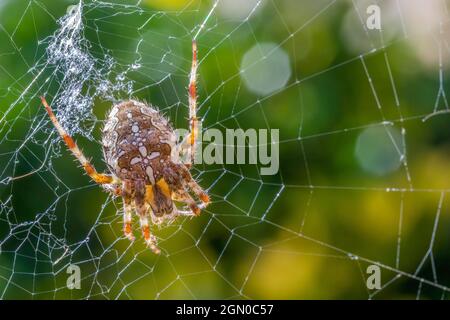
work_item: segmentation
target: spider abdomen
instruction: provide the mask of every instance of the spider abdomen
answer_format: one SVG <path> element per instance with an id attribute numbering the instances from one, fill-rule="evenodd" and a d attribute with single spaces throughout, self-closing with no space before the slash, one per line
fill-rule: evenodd
<path id="1" fill-rule="evenodd" d="M 171 154 L 176 142 L 176 136 L 168 121 L 157 111 L 151 107 L 141 102 L 130 100 L 114 105 L 109 114 L 104 126 L 102 139 L 104 158 L 110 170 L 118 177 L 123 180 L 145 180 L 145 184 L 155 184 L 163 175 L 163 170 L 164 165 L 171 161 Z"/>

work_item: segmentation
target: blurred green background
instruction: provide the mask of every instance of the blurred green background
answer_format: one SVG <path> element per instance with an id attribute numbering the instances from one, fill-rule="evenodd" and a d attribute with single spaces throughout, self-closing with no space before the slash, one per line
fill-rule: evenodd
<path id="1" fill-rule="evenodd" d="M 146 249 L 136 227 L 137 240 L 132 244 L 121 235 L 121 199 L 112 199 L 85 176 L 57 136 L 38 100 L 43 93 L 51 100 L 59 94 L 63 75 L 54 72 L 55 66 L 46 65 L 45 55 L 49 37 L 60 27 L 56 22 L 75 1 L 50 1 L 0 0 L 0 298 L 9 299 L 179 299 L 255 298 L 294 299 L 448 299 L 450 283 L 450 116 L 448 102 L 450 77 L 449 12 L 450 1 L 376 1 L 381 8 L 382 30 L 369 30 L 365 23 L 369 1 L 221 0 L 199 34 L 199 111 L 205 128 L 280 129 L 280 170 L 276 176 L 260 176 L 261 165 L 198 165 L 191 171 L 214 200 L 198 219 L 181 219 L 169 226 L 154 230 L 163 253 L 158 257 Z M 176 127 L 187 128 L 187 89 L 191 40 L 213 6 L 213 1 L 181 0 L 145 0 L 135 7 L 136 1 L 83 2 L 84 35 L 91 45 L 87 49 L 96 60 L 96 68 L 104 67 L 106 55 L 118 62 L 106 76 L 113 79 L 125 71 L 126 79 L 133 82 L 133 90 L 118 92 L 118 98 L 140 98 L 160 107 Z M 96 97 L 93 112 L 98 120 L 79 125 L 94 126 L 91 139 L 79 134 L 74 137 L 99 170 L 104 170 L 100 142 L 100 125 L 112 103 Z M 382 290 L 371 290 L 366 287 L 367 267 L 373 263 L 381 266 Z M 81 290 L 66 289 L 67 267 L 71 264 L 79 265 L 82 275 Z M 98 88 L 84 87 L 84 94 L 90 95 Z M 139 62 L 140 68 L 126 69 Z M 23 178 L 11 179 L 32 172 Z"/>

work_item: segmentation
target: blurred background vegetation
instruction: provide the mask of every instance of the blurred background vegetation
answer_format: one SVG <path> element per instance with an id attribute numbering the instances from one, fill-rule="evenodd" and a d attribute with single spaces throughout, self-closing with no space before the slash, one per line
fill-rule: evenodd
<path id="1" fill-rule="evenodd" d="M 280 172 L 274 176 L 259 176 L 260 165 L 199 165 L 192 171 L 214 200 L 198 219 L 184 219 L 156 231 L 163 254 L 157 257 L 145 248 L 140 237 L 131 245 L 121 234 L 120 199 L 113 200 L 83 174 L 56 135 L 39 103 L 38 95 L 57 96 L 61 77 L 49 67 L 34 81 L 41 69 L 35 67 L 45 54 L 46 39 L 58 29 L 57 21 L 75 1 L 50 1 L 0 0 L 0 225 L 0 298 L 13 299 L 118 298 L 122 299 L 233 298 L 339 299 L 396 298 L 447 299 L 450 282 L 450 139 L 448 103 L 450 77 L 449 12 L 450 1 L 426 0 L 385 0 L 375 2 L 381 7 L 382 31 L 365 29 L 366 9 L 373 1 L 222 0 L 198 37 L 200 59 L 199 78 L 200 113 L 205 128 L 280 128 Z M 212 1 L 188 0 L 146 0 L 135 6 L 136 1 L 84 2 L 83 15 L 85 37 L 90 41 L 89 51 L 101 65 L 106 54 L 118 61 L 111 78 L 138 61 L 141 67 L 125 74 L 134 86 L 132 92 L 122 92 L 121 98 L 138 97 L 160 107 L 177 127 L 187 127 L 187 87 L 191 40 L 213 5 Z M 98 98 L 92 111 L 97 117 L 91 139 L 79 134 L 74 137 L 99 170 L 105 170 L 100 145 L 100 126 L 111 103 Z M 374 263 L 381 264 L 383 291 L 366 289 L 367 267 Z M 81 290 L 66 289 L 67 265 L 79 264 L 82 274 Z M 13 181 L 7 179 L 36 171 L 30 175 Z"/>

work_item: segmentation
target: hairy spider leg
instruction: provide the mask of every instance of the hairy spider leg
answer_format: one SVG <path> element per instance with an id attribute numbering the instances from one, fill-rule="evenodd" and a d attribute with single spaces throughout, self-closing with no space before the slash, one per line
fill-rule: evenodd
<path id="1" fill-rule="evenodd" d="M 191 196 L 188 191 L 188 184 L 182 182 L 184 178 L 192 179 L 191 175 L 184 165 L 180 164 L 173 164 L 171 168 L 166 168 L 164 173 L 168 178 L 170 183 L 173 187 L 173 192 L 168 193 L 173 200 L 186 203 L 190 207 L 192 214 L 196 215 L 196 216 L 200 215 L 200 209 L 196 202 Z M 159 182 L 162 188 L 168 190 L 170 189 L 167 184 L 165 180 Z M 177 177 L 173 172 L 181 172 L 181 177 Z"/>
<path id="2" fill-rule="evenodd" d="M 135 183 L 135 203 L 136 211 L 140 219 L 140 223 L 144 239 L 148 247 L 156 254 L 160 254 L 160 249 L 156 245 L 156 237 L 150 233 L 150 230 L 148 218 L 148 210 L 152 210 L 146 205 L 146 186 L 144 180 L 136 180 Z"/>
<path id="3" fill-rule="evenodd" d="M 122 196 L 122 187 L 119 185 L 112 183 L 110 184 L 103 184 L 101 185 L 105 190 L 106 191 L 111 193 L 115 196 Z"/>
<path id="4" fill-rule="evenodd" d="M 180 164 L 180 168 L 183 180 L 187 185 L 196 195 L 203 203 L 205 207 L 206 206 L 210 203 L 210 199 L 206 192 L 202 189 L 192 177 L 192 176 L 187 168 L 181 165 Z"/>
<path id="5" fill-rule="evenodd" d="M 44 97 L 42 95 L 41 101 L 47 112 L 53 124 L 56 128 L 59 134 L 71 152 L 76 157 L 83 167 L 85 171 L 95 182 L 99 184 L 103 184 L 118 183 L 111 175 L 98 173 L 94 167 L 87 159 L 82 152 L 78 147 L 76 143 L 70 135 L 63 128 L 58 121 L 51 108 Z"/>
<path id="6" fill-rule="evenodd" d="M 135 238 L 132 232 L 132 218 L 133 208 L 132 204 L 133 190 L 133 186 L 131 182 L 129 181 L 123 181 L 122 194 L 123 202 L 123 206 L 124 214 L 123 212 L 124 228 L 124 234 L 130 241 L 134 241 L 136 239 Z"/>
<path id="7" fill-rule="evenodd" d="M 197 101 L 197 89 L 196 85 L 197 77 L 197 68 L 198 64 L 197 59 L 197 45 L 195 39 L 192 43 L 192 62 L 190 74 L 189 91 L 189 111 L 190 133 L 189 137 L 190 153 L 190 165 L 192 165 L 194 161 L 195 153 L 195 148 L 196 140 L 198 136 L 198 119 L 196 115 Z"/>
<path id="8" fill-rule="evenodd" d="M 209 204 L 210 203 L 210 199 L 207 193 L 206 194 L 203 190 L 191 176 L 191 179 L 187 181 L 187 183 L 189 187 L 199 198 L 203 203 L 205 206 Z"/>
<path id="9" fill-rule="evenodd" d="M 175 193 L 173 193 L 173 197 L 172 195 L 173 200 L 182 202 L 187 203 L 191 210 L 193 215 L 198 216 L 200 215 L 201 211 L 197 204 L 188 192 L 182 187 Z"/>

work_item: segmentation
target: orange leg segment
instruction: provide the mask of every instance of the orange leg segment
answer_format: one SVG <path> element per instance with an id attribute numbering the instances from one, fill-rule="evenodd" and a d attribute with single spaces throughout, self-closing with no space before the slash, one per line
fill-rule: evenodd
<path id="1" fill-rule="evenodd" d="M 63 128 L 58 121 L 51 108 L 44 97 L 41 97 L 41 101 L 47 112 L 52 122 L 56 129 L 68 148 L 81 164 L 86 173 L 98 184 L 107 184 L 116 182 L 112 176 L 105 174 L 98 173 L 94 167 L 86 158 L 73 139 Z"/>

